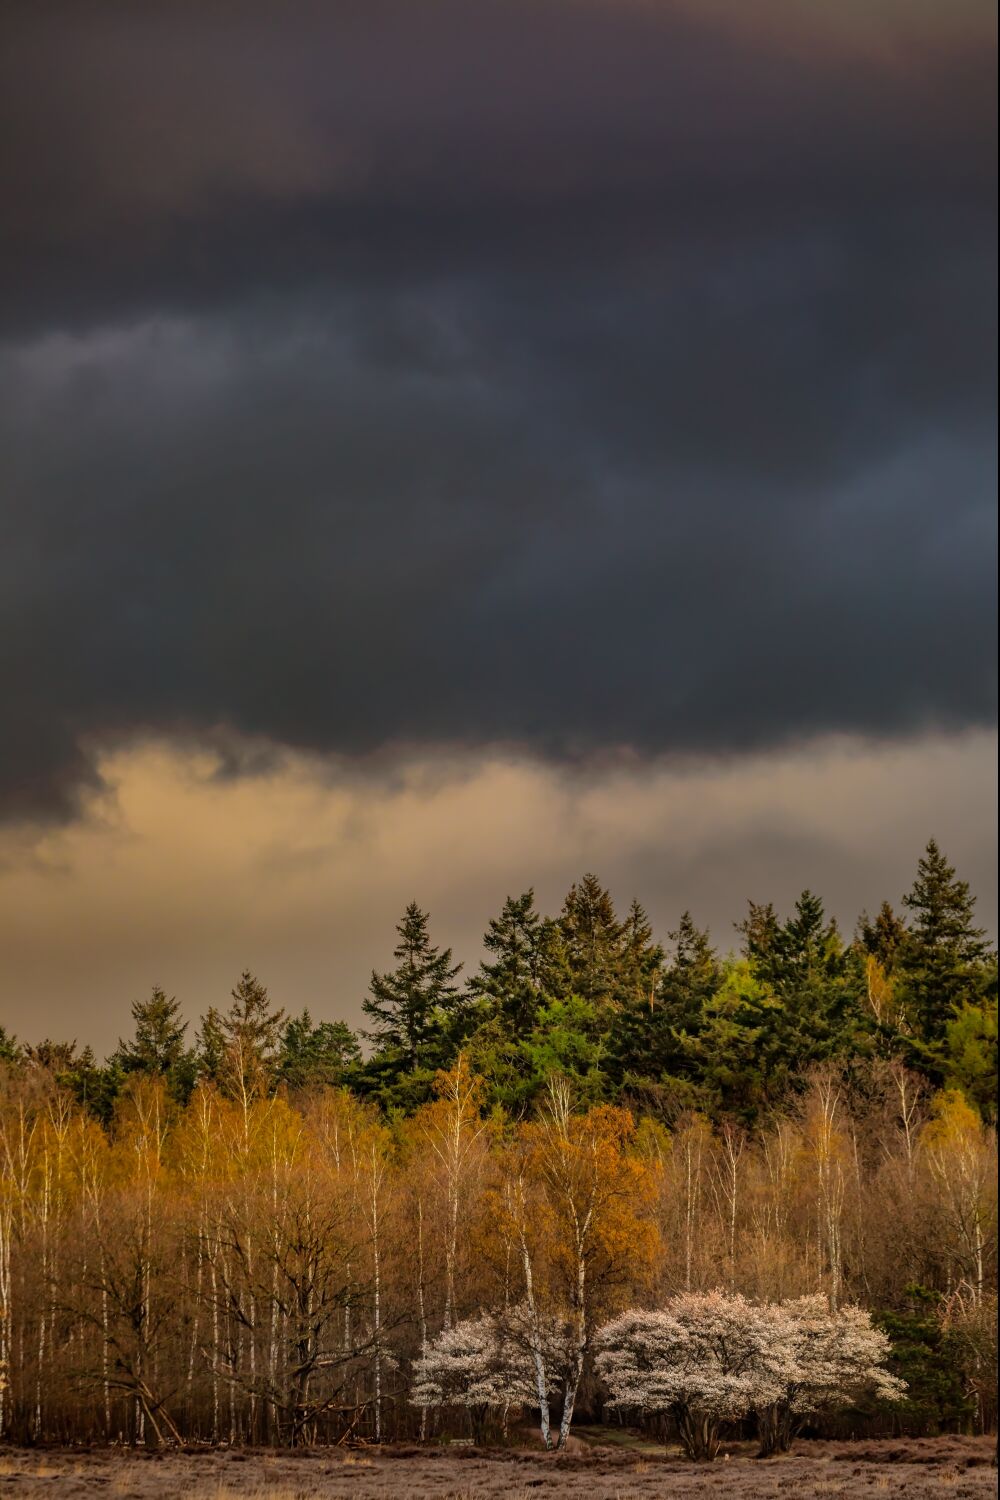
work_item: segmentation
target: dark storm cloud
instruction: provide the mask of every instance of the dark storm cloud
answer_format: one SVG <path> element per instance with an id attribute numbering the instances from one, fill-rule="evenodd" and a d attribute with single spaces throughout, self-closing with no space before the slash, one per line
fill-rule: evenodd
<path id="1" fill-rule="evenodd" d="M 11 29 L 4 103 L 7 307 L 0 364 L 6 504 L 0 566 L 4 702 L 12 729 L 0 744 L 0 795 L 12 815 L 70 812 L 97 745 L 134 733 L 231 731 L 352 756 L 395 744 L 515 741 L 554 755 L 740 749 L 835 730 L 882 734 L 993 722 L 995 703 L 992 633 L 994 248 L 991 19 L 976 5 L 940 17 L 901 5 L 838 10 L 851 24 L 830 29 L 822 6 L 797 33 L 782 6 L 762 6 L 757 34 L 737 27 L 723 7 L 614 3 L 368 4 L 359 6 L 193 7 L 27 6 Z"/>

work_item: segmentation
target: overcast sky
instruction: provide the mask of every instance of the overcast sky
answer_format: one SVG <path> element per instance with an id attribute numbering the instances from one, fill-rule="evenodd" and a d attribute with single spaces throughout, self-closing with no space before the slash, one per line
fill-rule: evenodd
<path id="1" fill-rule="evenodd" d="M 647 904 L 663 935 L 687 904 L 727 948 L 747 896 L 788 903 L 803 884 L 820 891 L 848 928 L 862 905 L 899 897 L 931 832 L 979 891 L 981 918 L 995 931 L 995 503 L 995 8 L 984 0 L 505 0 L 179 1 L 159 6 L 33 2 L 6 8 L 0 83 L 0 468 L 0 1021 L 30 1038 L 48 1032 L 112 1046 L 132 1000 L 160 982 L 196 1014 L 250 964 L 284 1004 L 357 1020 L 367 970 L 387 962 L 400 906 L 412 897 L 431 907 L 435 934 L 468 959 L 504 895 L 534 882 L 550 907 L 586 868 Z"/>

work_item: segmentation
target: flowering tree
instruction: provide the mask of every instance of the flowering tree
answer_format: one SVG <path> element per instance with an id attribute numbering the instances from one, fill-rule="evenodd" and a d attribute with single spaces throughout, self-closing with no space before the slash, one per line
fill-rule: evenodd
<path id="1" fill-rule="evenodd" d="M 531 1403 L 536 1399 L 535 1376 L 528 1346 L 494 1314 L 484 1313 L 461 1321 L 443 1330 L 415 1363 L 411 1402 L 419 1407 L 463 1407 L 468 1410 L 475 1440 L 482 1441 L 490 1411 Z"/>
<path id="2" fill-rule="evenodd" d="M 628 1312 L 604 1327 L 599 1335 L 598 1371 L 612 1392 L 613 1405 L 649 1412 L 669 1412 L 675 1419 L 682 1444 L 690 1458 L 710 1460 L 717 1455 L 721 1422 L 757 1413 L 762 1457 L 785 1451 L 806 1415 L 840 1405 L 867 1390 L 887 1400 L 899 1398 L 906 1386 L 883 1369 L 890 1342 L 864 1311 L 851 1305 L 831 1314 L 824 1296 L 813 1296 L 778 1304 L 756 1304 L 743 1297 L 716 1292 L 708 1295 L 686 1294 L 673 1299 L 662 1312 Z"/>
<path id="3" fill-rule="evenodd" d="M 654 1413 L 669 1413 L 675 1418 L 681 1442 L 689 1458 L 712 1461 L 718 1452 L 721 1422 L 742 1418 L 751 1408 L 754 1370 L 760 1351 L 759 1325 L 756 1308 L 745 1297 L 688 1293 L 672 1299 L 664 1311 L 629 1311 L 606 1325 L 597 1336 L 597 1371 L 612 1392 L 612 1405 Z"/>
<path id="4" fill-rule="evenodd" d="M 811 1296 L 764 1306 L 755 1310 L 761 1344 L 752 1379 L 752 1404 L 757 1413 L 761 1457 L 787 1451 L 805 1416 L 846 1403 L 866 1391 L 886 1400 L 899 1400 L 907 1386 L 883 1368 L 891 1345 L 886 1333 L 872 1325 L 870 1314 L 855 1306 L 846 1306 L 831 1314 L 824 1296 Z"/>

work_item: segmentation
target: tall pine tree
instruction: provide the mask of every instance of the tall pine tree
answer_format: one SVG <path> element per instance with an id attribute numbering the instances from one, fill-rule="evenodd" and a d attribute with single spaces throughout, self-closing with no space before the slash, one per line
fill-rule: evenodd
<path id="1" fill-rule="evenodd" d="M 611 999 L 615 985 L 615 973 L 621 937 L 621 930 L 609 892 L 601 886 L 595 875 L 587 873 L 580 883 L 572 886 L 565 899 L 559 922 L 570 990 L 595 1006 Z"/>
<path id="2" fill-rule="evenodd" d="M 273 1007 L 267 989 L 249 970 L 244 970 L 231 993 L 231 1005 L 224 1015 L 212 1006 L 203 1018 L 198 1037 L 198 1063 L 201 1074 L 215 1082 L 228 1094 L 243 1100 L 271 1089 L 275 1082 L 283 1023 L 285 1018 L 283 1009 Z"/>
<path id="3" fill-rule="evenodd" d="M 167 1075 L 184 1054 L 184 1041 L 187 1025 L 181 1018 L 179 1001 L 174 997 L 168 998 L 164 990 L 158 986 L 153 988 L 150 999 L 132 1002 L 131 1011 L 134 1024 L 134 1033 L 131 1041 L 120 1040 L 114 1059 L 125 1073 L 138 1072 Z"/>
<path id="4" fill-rule="evenodd" d="M 542 918 L 535 906 L 533 888 L 518 897 L 508 897 L 498 918 L 491 919 L 482 943 L 489 956 L 481 963 L 479 972 L 469 980 L 469 993 L 480 1003 L 481 1021 L 499 1020 L 504 1030 L 515 1036 L 524 1036 L 533 1025 L 546 982 L 554 925 Z"/>
<path id="5" fill-rule="evenodd" d="M 196 1068 L 194 1054 L 183 1045 L 188 1024 L 181 1019 L 180 1004 L 175 997 L 168 997 L 162 988 L 155 986 L 148 1000 L 134 1001 L 131 1007 L 134 1029 L 131 1041 L 121 1041 L 108 1063 L 125 1074 L 138 1073 L 163 1076 L 172 1094 L 183 1103 L 189 1096 L 194 1083 Z"/>
<path id="6" fill-rule="evenodd" d="M 913 888 L 902 900 L 910 915 L 909 930 L 898 955 L 912 1020 L 920 1039 L 931 1046 L 940 1042 L 964 1002 L 976 998 L 980 988 L 982 967 L 990 952 L 982 929 L 974 924 L 975 899 L 967 882 L 959 878 L 932 838 L 919 861 Z"/>
<path id="7" fill-rule="evenodd" d="M 384 974 L 373 971 L 369 991 L 362 1008 L 374 1024 L 365 1034 L 375 1044 L 376 1054 L 395 1063 L 398 1071 L 409 1072 L 442 1066 L 447 1062 L 447 1043 L 452 1039 L 460 1008 L 460 993 L 455 981 L 463 965 L 453 962 L 451 948 L 442 951 L 430 944 L 427 914 L 411 901 L 396 929 L 399 939 L 393 953 L 398 967 Z"/>

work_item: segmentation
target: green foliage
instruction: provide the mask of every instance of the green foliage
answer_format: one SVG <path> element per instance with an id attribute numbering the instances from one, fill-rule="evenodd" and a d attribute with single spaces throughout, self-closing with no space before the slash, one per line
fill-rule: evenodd
<path id="1" fill-rule="evenodd" d="M 21 1049 L 16 1037 L 8 1033 L 5 1027 L 0 1024 L 0 1062 L 15 1063 L 20 1059 Z"/>
<path id="2" fill-rule="evenodd" d="M 668 934 L 675 950 L 671 961 L 664 970 L 659 959 L 658 982 L 648 990 L 638 985 L 616 1021 L 610 1040 L 609 1072 L 614 1080 L 633 1093 L 638 1089 L 648 1095 L 667 1083 L 671 1097 L 676 1093 L 675 1084 L 690 1070 L 691 1050 L 705 1023 L 706 1009 L 720 981 L 720 966 L 707 932 L 697 928 L 687 910 L 682 914 L 677 930 Z M 684 1099 L 684 1106 L 689 1108 L 693 1100 Z"/>
<path id="3" fill-rule="evenodd" d="M 224 1014 L 212 1006 L 203 1018 L 198 1034 L 196 1053 L 198 1073 L 229 1093 L 273 1088 L 276 1079 L 281 1035 L 285 1017 L 283 1009 L 273 1007 L 267 989 L 249 970 L 244 970 L 231 994 L 231 1006 Z"/>
<path id="4" fill-rule="evenodd" d="M 183 1045 L 188 1023 L 181 1021 L 180 1006 L 176 998 L 168 998 L 163 988 L 154 987 L 149 1000 L 133 1002 L 131 1009 L 134 1025 L 134 1034 L 131 1041 L 120 1041 L 117 1049 L 109 1061 L 124 1075 L 136 1073 L 163 1076 L 171 1094 L 179 1103 L 187 1102 L 198 1074 L 196 1056 Z"/>
<path id="5" fill-rule="evenodd" d="M 571 995 L 561 1000 L 554 1000 L 540 1007 L 535 1027 L 520 1046 L 525 1068 L 525 1085 L 528 1097 L 533 1098 L 541 1093 L 550 1077 L 558 1075 L 572 1081 L 575 1099 L 582 1105 L 594 1104 L 604 1096 L 606 1085 L 601 1067 L 605 1046 L 599 1019 L 592 1004 L 581 996 Z"/>
<path id="6" fill-rule="evenodd" d="M 609 893 L 591 873 L 572 886 L 555 920 L 538 911 L 533 888 L 507 899 L 483 937 L 484 958 L 463 991 L 457 982 L 462 965 L 430 942 L 428 915 L 411 902 L 398 925 L 393 970 L 374 974 L 364 1005 L 371 1055 L 363 1057 L 357 1036 L 343 1020 L 314 1021 L 308 1010 L 288 1020 L 251 972 L 242 973 L 227 1011 L 209 1007 L 190 1050 L 178 1002 L 159 987 L 132 1005 L 133 1033 L 100 1068 L 91 1053 L 49 1041 L 24 1049 L 0 1027 L 0 1062 L 45 1067 L 103 1118 L 109 1118 L 123 1080 L 133 1073 L 162 1074 L 174 1099 L 185 1102 L 198 1077 L 213 1081 L 227 1094 L 346 1085 L 393 1113 L 409 1113 L 432 1097 L 435 1075 L 464 1050 L 490 1105 L 521 1118 L 533 1109 L 553 1072 L 569 1077 L 581 1102 L 623 1102 L 668 1123 L 688 1111 L 749 1124 L 786 1105 L 816 1065 L 832 1064 L 861 1087 L 868 1059 L 900 1057 L 936 1089 L 958 1090 L 988 1124 L 996 1120 L 997 963 L 973 923 L 974 898 L 931 840 L 906 903 L 909 926 L 883 901 L 873 921 L 862 914 L 854 942 L 846 943 L 818 897 L 806 889 L 785 918 L 769 903 L 751 903 L 739 930 L 743 953 L 722 959 L 686 910 L 671 933 L 668 958 L 637 901 L 620 921 Z"/>
<path id="7" fill-rule="evenodd" d="M 939 1294 L 925 1287 L 911 1286 L 907 1288 L 908 1303 L 902 1310 L 885 1310 L 876 1317 L 892 1342 L 889 1370 L 907 1382 L 907 1394 L 898 1409 L 908 1430 L 934 1435 L 943 1431 L 965 1430 L 975 1409 L 975 1402 L 967 1395 L 963 1373 L 963 1353 L 960 1342 L 943 1327 L 939 1312 L 941 1301 Z"/>
<path id="8" fill-rule="evenodd" d="M 587 874 L 578 885 L 574 884 L 567 895 L 557 924 L 561 941 L 562 975 L 550 986 L 557 999 L 576 995 L 597 1009 L 618 1010 L 646 999 L 654 990 L 663 961 L 663 950 L 654 942 L 647 916 L 638 902 L 633 902 L 625 921 L 619 923 L 611 897 L 593 874 Z"/>
<path id="9" fill-rule="evenodd" d="M 93 1050 L 88 1046 L 78 1053 L 75 1041 L 58 1042 L 48 1038 L 41 1042 L 23 1049 L 22 1060 L 30 1067 L 49 1074 L 56 1083 L 67 1090 L 76 1100 L 105 1125 L 111 1121 L 124 1076 L 113 1058 L 103 1067 L 97 1063 Z"/>
<path id="10" fill-rule="evenodd" d="M 865 952 L 876 958 L 886 974 L 892 974 L 906 937 L 906 926 L 887 901 L 883 901 L 874 921 L 870 921 L 866 913 L 862 914 L 859 925 L 859 937 Z"/>
<path id="11" fill-rule="evenodd" d="M 541 999 L 550 985 L 553 963 L 558 961 L 558 930 L 555 923 L 543 919 L 535 907 L 533 888 L 518 897 L 507 897 L 499 918 L 492 919 L 482 942 L 488 956 L 481 964 L 479 973 L 470 979 L 468 989 L 475 1002 L 483 1024 L 495 1019 L 513 1035 L 522 1035 L 534 1024 Z"/>
<path id="12" fill-rule="evenodd" d="M 784 1095 L 789 1086 L 787 1034 L 788 1011 L 756 974 L 753 964 L 747 959 L 729 960 L 722 968 L 717 991 L 705 999 L 698 1029 L 682 1035 L 683 1055 L 678 1071 L 696 1083 L 698 1107 L 708 1113 L 752 1122 L 760 1110 Z"/>
<path id="13" fill-rule="evenodd" d="M 962 1004 L 952 1020 L 947 1023 L 945 1039 L 941 1054 L 945 1088 L 960 1089 L 970 1103 L 974 1105 L 983 1119 L 995 1123 L 998 1059 L 998 1013 L 997 1000 L 994 996 L 977 1003 L 968 1001 Z"/>
<path id="14" fill-rule="evenodd" d="M 974 924 L 975 900 L 966 881 L 960 880 L 932 838 L 919 862 L 915 883 L 903 902 L 911 915 L 911 924 L 897 956 L 902 974 L 910 1013 L 919 1041 L 933 1050 L 944 1040 L 949 1023 L 964 1004 L 977 1000 L 984 964 L 989 957 L 988 945 L 983 941 L 983 930 Z"/>
<path id="15" fill-rule="evenodd" d="M 356 1037 L 348 1025 L 341 1021 L 314 1023 L 307 1008 L 300 1015 L 287 1021 L 281 1034 L 280 1050 L 276 1066 L 276 1079 L 292 1090 L 342 1085 L 361 1062 L 361 1051 Z"/>
<path id="16" fill-rule="evenodd" d="M 430 944 L 427 915 L 414 903 L 409 904 L 396 930 L 400 940 L 394 950 L 397 968 L 381 975 L 373 970 L 369 993 L 362 1008 L 375 1024 L 365 1035 L 375 1044 L 371 1065 L 366 1068 L 362 1086 L 374 1092 L 386 1102 L 394 1101 L 393 1090 L 405 1074 L 413 1075 L 405 1091 L 410 1096 L 415 1075 L 422 1074 L 432 1081 L 435 1070 L 451 1061 L 461 1039 L 467 1010 L 455 981 L 463 965 L 453 963 L 451 949 L 440 950 Z"/>
<path id="17" fill-rule="evenodd" d="M 221 1012 L 215 1007 L 211 1005 L 201 1020 L 196 1039 L 196 1055 L 198 1072 L 201 1077 L 212 1082 L 217 1082 L 221 1073 L 225 1051 L 225 1037 L 223 1032 Z"/>

